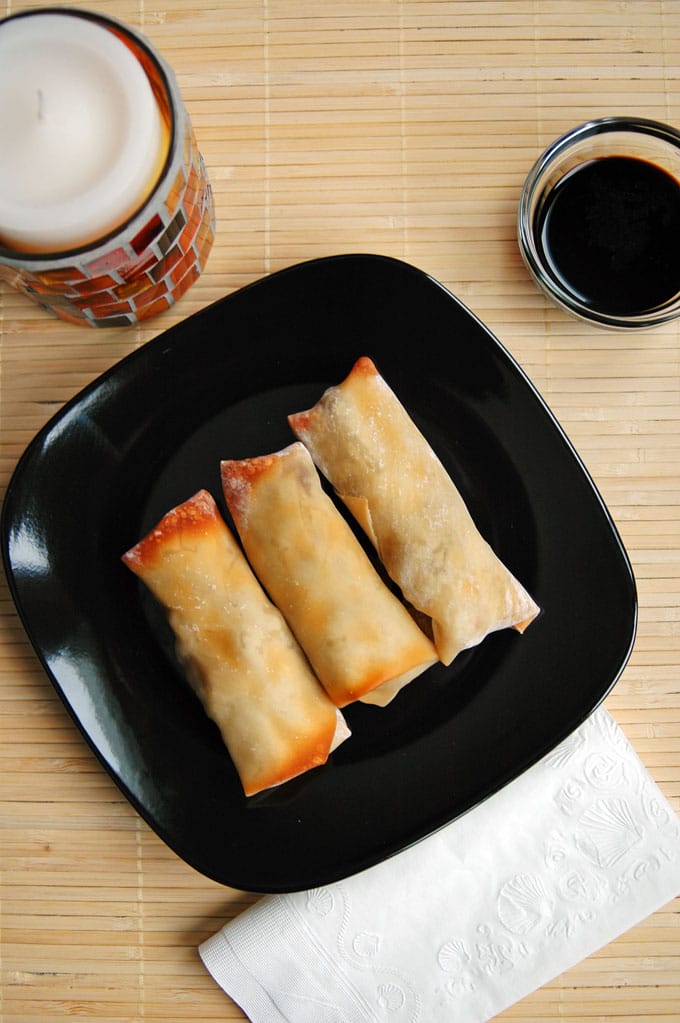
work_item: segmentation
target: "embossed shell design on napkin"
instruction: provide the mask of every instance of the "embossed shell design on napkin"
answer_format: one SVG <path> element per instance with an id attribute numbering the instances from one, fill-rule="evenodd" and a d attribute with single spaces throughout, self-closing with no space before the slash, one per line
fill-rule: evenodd
<path id="1" fill-rule="evenodd" d="M 518 935 L 525 934 L 531 930 L 543 919 L 548 919 L 552 914 L 554 904 L 539 878 L 533 875 L 519 874 L 506 883 L 500 891 L 498 899 L 498 915 L 501 922 L 511 932 Z"/>
<path id="2" fill-rule="evenodd" d="M 642 829 L 635 821 L 627 802 L 621 798 L 601 798 L 580 816 L 579 823 L 586 833 L 577 840 L 583 853 L 593 862 L 604 868 L 609 868 L 615 864 L 635 845 L 642 839 Z"/>

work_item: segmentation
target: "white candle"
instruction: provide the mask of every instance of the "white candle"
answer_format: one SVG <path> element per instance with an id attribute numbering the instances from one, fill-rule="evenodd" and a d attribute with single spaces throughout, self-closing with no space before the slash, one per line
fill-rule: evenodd
<path id="1" fill-rule="evenodd" d="M 0 243 L 19 251 L 56 252 L 86 244 L 111 231 L 138 209 L 157 181 L 168 146 L 167 133 L 148 79 L 136 57 L 118 37 L 95 21 L 65 13 L 45 13 L 10 19 L 0 24 Z"/>

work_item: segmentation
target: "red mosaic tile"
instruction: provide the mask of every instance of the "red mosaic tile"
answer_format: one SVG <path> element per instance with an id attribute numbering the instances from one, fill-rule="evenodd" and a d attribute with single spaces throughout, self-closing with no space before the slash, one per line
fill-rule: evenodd
<path id="1" fill-rule="evenodd" d="M 134 300 L 136 310 L 149 304 L 159 297 L 166 294 L 168 290 L 167 286 L 165 282 L 161 282 L 139 293 Z"/>
<path id="2" fill-rule="evenodd" d="M 123 263 L 127 262 L 129 258 L 127 249 L 123 247 L 118 247 L 99 256 L 95 259 L 89 262 L 84 263 L 84 267 L 88 277 L 89 278 L 109 272 L 114 271 Z"/>
<path id="3" fill-rule="evenodd" d="M 119 270 L 119 274 L 122 279 L 127 282 L 133 282 L 142 274 L 151 269 L 157 261 L 158 256 L 152 252 L 140 260 L 130 263 L 128 263 Z"/>
<path id="4" fill-rule="evenodd" d="M 157 212 L 152 218 L 138 233 L 130 242 L 132 248 L 139 256 L 148 248 L 163 229 L 163 221 Z"/>

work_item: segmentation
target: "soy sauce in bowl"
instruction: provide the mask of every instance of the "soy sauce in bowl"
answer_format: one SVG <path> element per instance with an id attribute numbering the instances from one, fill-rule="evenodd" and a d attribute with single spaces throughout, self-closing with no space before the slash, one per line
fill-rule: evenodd
<path id="1" fill-rule="evenodd" d="M 680 131 L 669 125 L 643 118 L 616 116 L 600 118 L 580 125 L 552 142 L 535 162 L 525 180 L 518 208 L 517 231 L 520 252 L 528 271 L 544 294 L 569 314 L 595 325 L 615 329 L 641 329 L 657 326 L 680 317 Z"/>
<path id="2" fill-rule="evenodd" d="M 574 167 L 552 190 L 539 214 L 536 231 L 537 243 L 546 266 L 564 288 L 584 304 L 607 314 L 624 316 L 656 309 L 680 294 L 680 183 L 662 168 L 646 160 L 635 157 L 613 155 L 596 158 Z"/>

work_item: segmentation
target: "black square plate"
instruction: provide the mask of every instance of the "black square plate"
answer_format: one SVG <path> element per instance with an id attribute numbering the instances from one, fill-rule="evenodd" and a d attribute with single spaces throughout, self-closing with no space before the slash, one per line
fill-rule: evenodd
<path id="1" fill-rule="evenodd" d="M 3 511 L 3 555 L 13 598 L 37 655 L 92 748 L 139 813 L 176 853 L 204 875 L 237 888 L 255 891 L 288 891 L 321 885 L 363 869 L 428 835 L 498 790 L 570 734 L 606 696 L 628 660 L 636 629 L 636 592 L 631 568 L 613 523 L 583 465 L 545 404 L 504 347 L 455 297 L 425 273 L 393 258 L 352 254 L 302 263 L 256 282 L 183 321 L 121 361 L 68 403 L 33 440 L 13 474 Z M 215 726 L 208 720 L 179 670 L 165 620 L 119 557 L 170 508 L 205 486 L 226 513 L 220 490 L 219 461 L 275 451 L 294 440 L 285 416 L 313 405 L 326 387 L 342 380 L 360 354 L 372 357 L 457 482 L 482 533 L 539 603 L 543 612 L 522 637 L 510 630 L 492 635 L 447 667 L 435 666 L 384 709 L 355 704 L 345 711 L 353 733 L 324 766 L 275 790 L 246 799 Z"/>

